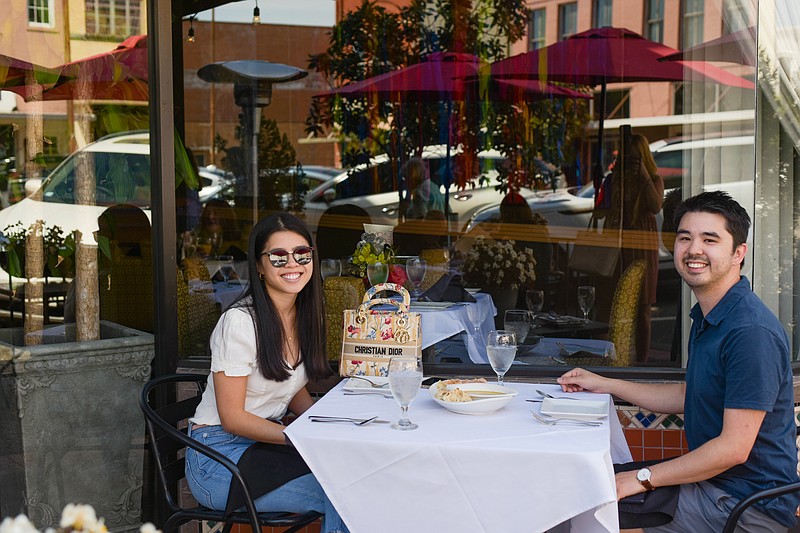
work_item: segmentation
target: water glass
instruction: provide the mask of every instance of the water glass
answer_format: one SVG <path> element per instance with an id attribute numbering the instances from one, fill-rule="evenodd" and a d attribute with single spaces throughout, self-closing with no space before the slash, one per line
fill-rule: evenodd
<path id="1" fill-rule="evenodd" d="M 523 344 L 528 334 L 530 327 L 530 315 L 527 311 L 521 310 L 506 310 L 504 317 L 504 329 L 515 333 L 518 344 Z"/>
<path id="2" fill-rule="evenodd" d="M 221 255 L 217 258 L 219 266 L 219 272 L 223 280 L 226 287 L 229 287 L 228 281 L 231 277 L 235 275 L 234 261 L 233 256 L 229 255 Z"/>
<path id="3" fill-rule="evenodd" d="M 536 316 L 542 311 L 544 304 L 544 291 L 540 290 L 528 290 L 526 293 L 526 305 L 531 314 L 531 321 L 535 320 Z"/>
<path id="4" fill-rule="evenodd" d="M 342 272 L 342 264 L 341 260 L 337 259 L 325 259 L 320 261 L 320 272 L 323 279 L 324 280 L 332 276 L 340 276 Z"/>
<path id="5" fill-rule="evenodd" d="M 389 265 L 385 263 L 377 262 L 367 266 L 367 276 L 371 286 L 387 282 L 389 273 Z"/>
<path id="6" fill-rule="evenodd" d="M 584 315 L 584 321 L 588 323 L 589 321 L 588 315 L 595 302 L 595 287 L 583 285 L 578 287 L 577 295 L 578 299 L 578 303 Z"/>
<path id="7" fill-rule="evenodd" d="M 421 294 L 420 286 L 425 276 L 427 269 L 427 262 L 423 259 L 415 257 L 409 259 L 406 264 L 406 273 L 409 279 L 414 284 L 414 289 L 411 296 L 415 299 L 418 299 Z"/>
<path id="8" fill-rule="evenodd" d="M 503 378 L 505 374 L 511 366 L 515 357 L 517 348 L 517 340 L 514 332 L 506 330 L 493 330 L 489 332 L 487 340 L 487 353 L 490 364 L 497 375 L 497 381 L 498 385 L 503 385 Z"/>
<path id="9" fill-rule="evenodd" d="M 399 421 L 390 425 L 395 430 L 410 430 L 417 429 L 418 425 L 411 422 L 408 418 L 408 408 L 416 396 L 421 386 L 423 375 L 423 369 L 421 359 L 414 356 L 400 356 L 390 358 L 388 369 L 388 381 L 392 395 L 401 407 L 401 416 Z"/>

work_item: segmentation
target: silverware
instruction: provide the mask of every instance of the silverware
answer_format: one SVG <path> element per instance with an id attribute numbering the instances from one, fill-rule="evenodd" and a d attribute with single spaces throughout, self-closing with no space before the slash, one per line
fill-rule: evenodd
<path id="1" fill-rule="evenodd" d="M 592 427 L 600 427 L 603 425 L 602 422 L 585 421 L 581 420 L 565 419 L 551 419 L 545 418 L 541 416 L 533 411 L 531 411 L 531 416 L 541 423 L 545 425 L 555 425 L 563 423 L 568 423 L 581 426 Z"/>
<path id="2" fill-rule="evenodd" d="M 580 398 L 576 398 L 567 396 L 554 396 L 548 393 L 544 392 L 540 390 L 535 391 L 543 397 L 553 399 L 561 399 L 576 400 L 580 400 Z"/>
<path id="3" fill-rule="evenodd" d="M 388 381 L 387 383 L 379 384 L 376 383 L 367 378 L 359 376 L 353 375 L 349 375 L 348 377 L 362 380 L 367 382 L 374 388 L 384 388 L 388 386 Z"/>
<path id="4" fill-rule="evenodd" d="M 344 391 L 343 395 L 376 395 L 381 396 L 385 398 L 392 398 L 392 394 L 387 394 L 388 391 L 385 389 L 376 390 L 370 389 L 365 389 L 361 390 L 356 390 Z"/>
<path id="5" fill-rule="evenodd" d="M 362 426 L 371 423 L 390 423 L 386 420 L 381 420 L 376 416 L 369 418 L 359 418 L 339 417 L 325 416 L 313 415 L 308 417 L 311 422 L 349 422 L 358 426 Z"/>

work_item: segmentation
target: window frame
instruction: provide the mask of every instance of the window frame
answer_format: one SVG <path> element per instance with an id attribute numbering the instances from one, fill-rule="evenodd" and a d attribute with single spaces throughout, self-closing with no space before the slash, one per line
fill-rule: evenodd
<path id="1" fill-rule="evenodd" d="M 139 0 L 84 0 L 86 17 L 86 34 L 107 37 L 125 37 L 142 33 L 142 15 Z M 108 7 L 108 20 L 106 29 L 102 24 L 100 11 L 104 7 Z M 121 16 L 124 21 L 124 25 L 118 27 L 117 20 Z M 121 8 L 122 15 L 117 14 Z M 139 13 L 134 15 L 134 11 Z"/>
<path id="2" fill-rule="evenodd" d="M 593 14 L 592 19 L 594 28 L 599 28 L 609 26 L 613 26 L 613 0 L 593 0 Z M 600 20 L 602 15 L 606 15 L 606 8 L 608 20 Z"/>
<path id="3" fill-rule="evenodd" d="M 530 51 L 542 48 L 546 45 L 546 8 L 532 9 L 529 18 L 528 43 L 528 50 Z M 542 29 L 541 36 L 537 30 L 537 29 Z"/>
<path id="4" fill-rule="evenodd" d="M 558 40 L 561 41 L 577 33 L 577 26 L 578 4 L 577 2 L 567 2 L 558 6 L 559 11 L 558 26 Z M 572 27 L 566 30 L 565 25 L 568 18 L 572 18 Z M 570 13 L 567 12 L 568 9 L 575 10 Z"/>
<path id="5" fill-rule="evenodd" d="M 644 5 L 644 36 L 652 41 L 663 43 L 664 35 L 664 0 L 645 0 Z M 652 28 L 658 28 L 658 37 L 654 38 Z M 659 11 L 654 16 L 653 11 Z"/>
<path id="6" fill-rule="evenodd" d="M 705 12 L 703 0 L 682 0 L 681 5 L 681 19 L 680 23 L 681 41 L 681 49 L 686 49 L 701 44 L 704 39 L 703 34 L 704 14 Z M 692 39 L 692 34 L 688 30 L 690 25 L 698 30 Z M 699 6 L 697 11 L 689 11 L 690 3 L 693 8 L 695 3 Z"/>
<path id="7" fill-rule="evenodd" d="M 54 0 L 27 0 L 26 8 L 27 12 L 27 22 L 29 27 L 36 28 L 55 28 L 55 11 Z M 42 22 L 31 20 L 32 13 L 39 13 L 46 14 L 49 22 Z"/>

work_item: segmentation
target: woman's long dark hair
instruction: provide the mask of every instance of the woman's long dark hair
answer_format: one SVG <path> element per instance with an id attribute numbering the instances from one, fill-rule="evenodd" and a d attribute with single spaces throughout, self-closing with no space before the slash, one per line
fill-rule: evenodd
<path id="1" fill-rule="evenodd" d="M 287 213 L 277 213 L 260 220 L 251 231 L 248 244 L 248 266 L 250 285 L 244 295 L 234 306 L 248 307 L 255 326 L 257 359 L 261 373 L 266 379 L 280 382 L 290 378 L 290 368 L 283 356 L 283 350 L 286 339 L 279 314 L 263 283 L 259 278 L 257 264 L 266 243 L 275 232 L 289 231 L 299 234 L 313 247 L 314 243 L 310 230 L 299 218 Z M 303 362 L 309 379 L 315 380 L 332 374 L 325 351 L 325 326 L 322 279 L 319 270 L 318 253 L 313 253 L 313 273 L 311 279 L 297 296 L 295 305 L 297 332 L 300 345 L 300 356 L 298 363 Z"/>

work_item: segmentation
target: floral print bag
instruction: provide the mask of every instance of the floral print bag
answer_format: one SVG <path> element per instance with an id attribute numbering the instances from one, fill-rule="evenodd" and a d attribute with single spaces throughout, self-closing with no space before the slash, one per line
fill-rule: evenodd
<path id="1" fill-rule="evenodd" d="M 389 359 L 394 356 L 409 355 L 422 357 L 421 321 L 419 313 L 409 312 L 410 296 L 407 290 L 401 286 L 390 283 L 374 285 L 365 293 L 362 304 L 355 310 L 344 310 L 343 340 L 340 370 L 342 376 L 360 375 L 369 376 L 387 376 Z M 375 298 L 376 294 L 385 291 L 391 291 L 401 294 L 402 301 L 388 298 Z M 384 309 L 388 305 L 395 309 Z M 382 309 L 373 309 L 379 305 Z"/>

